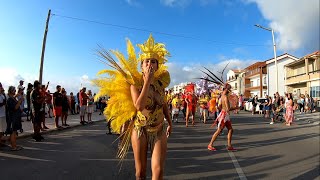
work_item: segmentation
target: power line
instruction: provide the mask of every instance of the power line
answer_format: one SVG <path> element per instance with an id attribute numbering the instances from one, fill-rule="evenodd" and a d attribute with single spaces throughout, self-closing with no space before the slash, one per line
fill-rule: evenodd
<path id="1" fill-rule="evenodd" d="M 146 29 L 132 27 L 114 24 L 110 23 L 106 23 L 93 20 L 86 19 L 68 16 L 61 15 L 57 14 L 52 14 L 52 16 L 55 16 L 63 18 L 86 22 L 98 24 L 102 25 L 115 27 L 120 28 L 133 30 L 146 32 L 155 34 L 159 34 L 169 36 L 177 37 L 181 38 L 190 39 L 201 41 L 205 41 L 212 44 L 219 44 L 232 45 L 251 46 L 267 46 L 267 45 L 249 44 L 242 43 L 226 42 L 216 41 L 208 40 L 204 40 L 200 38 L 196 37 L 188 36 L 177 34 L 168 33 L 164 32 L 154 31 Z"/>

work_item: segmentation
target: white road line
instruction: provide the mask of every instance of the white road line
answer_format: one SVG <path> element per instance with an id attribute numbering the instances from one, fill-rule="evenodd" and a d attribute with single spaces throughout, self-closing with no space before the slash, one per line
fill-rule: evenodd
<path id="1" fill-rule="evenodd" d="M 232 151 L 228 151 L 228 153 L 232 160 L 234 166 L 237 172 L 240 179 L 241 180 L 247 180 L 247 179 L 244 173 L 237 160 L 233 152 Z"/>

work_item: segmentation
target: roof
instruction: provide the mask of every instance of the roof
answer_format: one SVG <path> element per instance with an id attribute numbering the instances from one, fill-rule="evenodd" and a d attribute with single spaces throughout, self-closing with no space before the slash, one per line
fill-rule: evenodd
<path id="1" fill-rule="evenodd" d="M 294 65 L 301 62 L 304 62 L 306 58 L 310 58 L 319 57 L 320 55 L 320 51 L 318 51 L 320 50 L 316 51 L 310 54 L 304 56 L 298 60 L 290 63 L 284 66 L 289 66 Z"/>
<path id="2" fill-rule="evenodd" d="M 234 72 L 237 73 L 241 73 L 242 71 L 243 70 L 235 69 L 230 69 Z"/>
<path id="3" fill-rule="evenodd" d="M 316 56 L 320 56 L 320 50 L 319 50 L 317 51 L 316 51 L 310 54 L 304 56 L 303 58 L 307 58 Z"/>
<path id="4" fill-rule="evenodd" d="M 245 68 L 246 70 L 249 69 L 250 69 L 256 66 L 258 67 L 262 67 L 266 65 L 266 62 L 257 62 Z"/>
<path id="5" fill-rule="evenodd" d="M 295 60 L 299 60 L 300 59 L 296 57 L 287 53 L 284 53 L 284 54 L 277 56 L 277 61 L 279 61 L 287 57 L 288 57 Z M 267 63 L 265 64 L 270 64 L 274 62 L 274 58 L 270 58 L 272 59 L 269 59 L 265 61 Z"/>

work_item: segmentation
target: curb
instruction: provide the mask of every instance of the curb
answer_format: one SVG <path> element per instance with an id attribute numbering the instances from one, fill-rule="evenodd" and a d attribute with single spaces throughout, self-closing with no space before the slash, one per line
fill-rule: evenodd
<path id="1" fill-rule="evenodd" d="M 97 122 L 101 122 L 106 120 L 104 119 L 100 119 L 102 120 L 93 120 L 93 124 L 91 124 L 83 125 L 79 123 L 80 124 L 71 125 L 68 127 L 61 129 L 50 129 L 46 131 L 42 131 L 41 134 L 41 135 L 48 134 L 59 131 L 60 132 L 71 129 L 76 127 L 83 126 L 92 125 Z M 23 133 L 18 135 L 17 138 L 18 139 L 24 139 L 32 136 L 33 134 L 33 133 L 29 131 L 30 132 L 23 132 Z"/>

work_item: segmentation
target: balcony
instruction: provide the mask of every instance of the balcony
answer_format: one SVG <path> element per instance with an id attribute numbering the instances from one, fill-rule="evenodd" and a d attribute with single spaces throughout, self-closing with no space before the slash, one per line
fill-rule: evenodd
<path id="1" fill-rule="evenodd" d="M 245 84 L 245 90 L 259 90 L 260 88 L 260 86 L 251 86 L 251 84 Z M 262 86 L 262 89 L 267 89 L 267 86 Z"/>
<path id="2" fill-rule="evenodd" d="M 302 83 L 312 80 L 310 79 L 315 79 L 320 78 L 320 70 L 316 70 L 316 71 L 309 72 L 309 75 L 306 75 L 306 73 L 300 74 L 289 76 L 287 78 L 285 83 L 287 84 L 285 85 L 296 84 Z"/>

